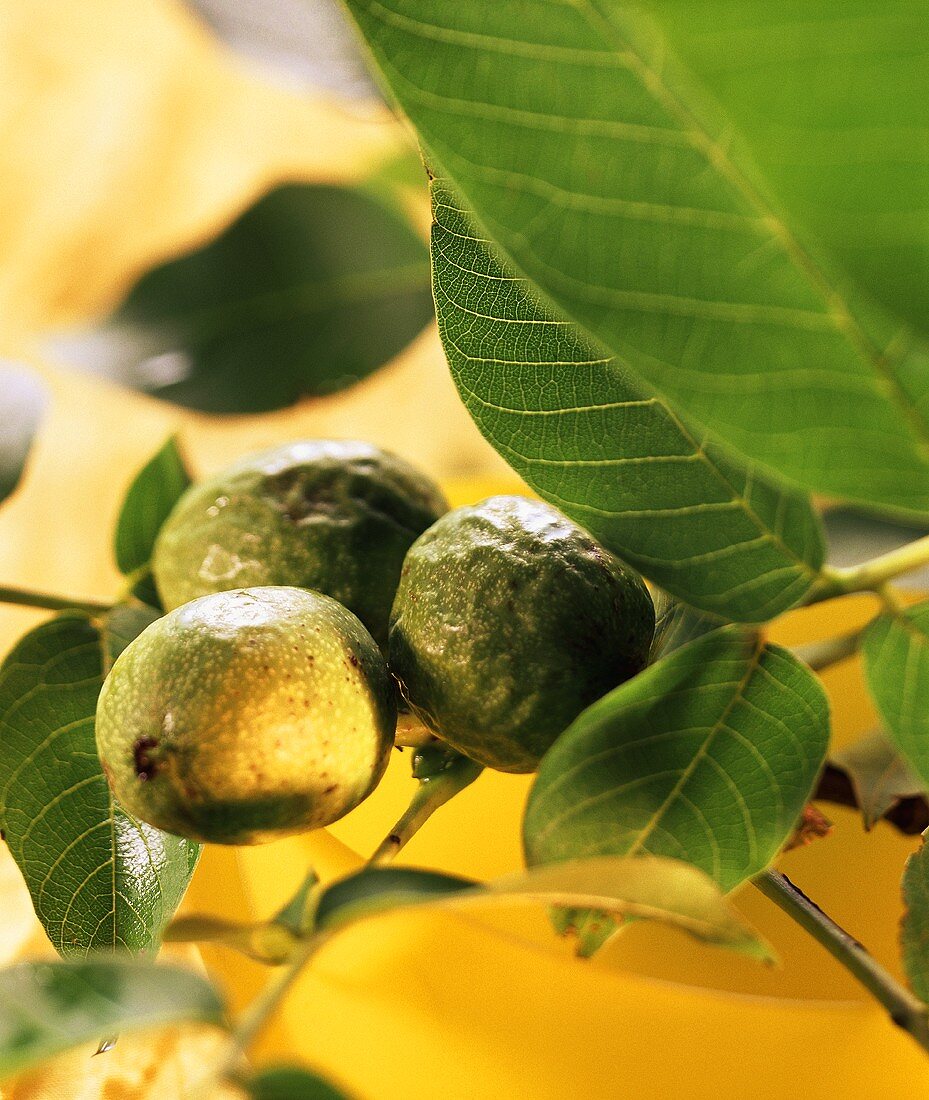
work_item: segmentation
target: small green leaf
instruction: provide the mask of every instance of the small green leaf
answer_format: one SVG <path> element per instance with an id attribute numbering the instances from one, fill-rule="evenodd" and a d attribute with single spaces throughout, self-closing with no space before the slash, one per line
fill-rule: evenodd
<path id="1" fill-rule="evenodd" d="M 94 723 L 97 699 L 106 669 L 130 635 L 157 616 L 150 608 L 121 608 L 97 624 L 81 613 L 67 612 L 38 627 L 22 639 L 0 667 L 0 818 L 8 846 L 28 885 L 35 909 L 53 945 L 64 956 L 83 956 L 92 951 L 121 948 L 144 952 L 156 946 L 163 926 L 179 904 L 197 861 L 199 846 L 132 819 L 114 801 L 96 753 Z"/>
<path id="2" fill-rule="evenodd" d="M 33 438 L 47 401 L 47 394 L 44 387 L 32 373 L 0 361 L 0 448 L 0 502 L 9 496 L 16 487 L 22 474 Z"/>
<path id="3" fill-rule="evenodd" d="M 902 888 L 905 911 L 901 926 L 901 944 L 904 969 L 911 987 L 918 997 L 929 1004 L 929 848 L 924 841 L 918 852 L 908 858 L 903 875 Z"/>
<path id="4" fill-rule="evenodd" d="M 427 249 L 408 223 L 386 204 L 359 190 L 323 185 L 288 185 L 271 192 L 238 218 L 221 236 L 199 250 L 149 272 L 137 283 L 92 348 L 84 341 L 69 351 L 71 341 L 58 341 L 61 358 L 93 354 L 91 366 L 130 386 L 191 408 L 214 413 L 252 413 L 281 408 L 305 396 L 324 396 L 353 385 L 399 353 L 431 320 L 433 313 Z"/>
<path id="5" fill-rule="evenodd" d="M 716 619 L 701 613 L 663 592 L 655 594 L 656 625 L 650 652 L 649 663 L 652 664 L 694 640 L 718 628 L 722 624 Z"/>
<path id="6" fill-rule="evenodd" d="M 243 1084 L 247 1094 L 253 1100 L 348 1100 L 347 1094 L 343 1093 L 315 1074 L 298 1067 L 288 1066 L 266 1068 Z"/>
<path id="7" fill-rule="evenodd" d="M 926 797 L 926 784 L 918 779 L 882 733 L 876 732 L 832 754 L 830 763 L 847 774 L 855 792 L 857 803 L 861 810 L 865 829 L 869 830 L 903 801 Z"/>
<path id="8" fill-rule="evenodd" d="M 223 1004 L 215 989 L 197 974 L 177 967 L 162 966 L 139 960 L 99 958 L 78 962 L 26 962 L 0 971 L 0 1079 L 5 1079 L 59 1053 L 85 1043 L 97 1042 L 105 1035 L 184 1022 L 223 1025 Z"/>
<path id="9" fill-rule="evenodd" d="M 872 5 L 778 0 L 755 5 L 554 0 L 526 6 L 489 0 L 347 0 L 389 88 L 417 130 L 437 173 L 449 179 L 486 235 L 565 317 L 580 325 L 649 391 L 749 460 L 807 490 L 914 511 L 929 511 L 929 353 L 925 342 L 926 174 L 916 148 L 928 82 L 919 46 L 924 30 L 910 0 L 895 0 L 875 19 Z M 545 399 L 531 372 L 496 362 L 487 390 L 524 386 L 535 399 Z M 479 297 L 468 304 L 479 326 L 485 312 Z M 484 389 L 477 397 L 509 405 Z"/>
<path id="10" fill-rule="evenodd" d="M 171 437 L 135 477 L 127 492 L 117 522 L 115 534 L 115 555 L 118 567 L 124 575 L 133 574 L 145 568 L 149 563 L 157 534 L 177 501 L 191 483 L 191 478 L 178 447 L 176 438 Z"/>
<path id="11" fill-rule="evenodd" d="M 321 892 L 316 908 L 314 922 L 317 931 L 333 931 L 361 919 L 404 906 L 419 905 L 476 888 L 478 884 L 474 880 L 428 871 L 399 867 L 370 867 L 335 882 Z"/>
<path id="12" fill-rule="evenodd" d="M 458 909 L 496 905 L 539 905 L 571 910 L 582 906 L 595 908 L 618 918 L 650 920 L 671 924 L 706 942 L 717 944 L 769 962 L 771 951 L 728 905 L 715 884 L 701 871 L 677 860 L 655 857 L 624 859 L 604 857 L 534 868 L 485 883 L 408 868 L 366 868 L 333 884 L 321 895 L 316 916 L 317 931 L 334 931 L 356 921 L 400 907 L 416 905 Z"/>
<path id="13" fill-rule="evenodd" d="M 526 809 L 523 836 L 530 865 L 603 855 L 627 856 L 648 853 L 678 858 L 704 870 L 726 893 L 764 869 L 787 841 L 812 792 L 826 753 L 829 729 L 827 699 L 817 679 L 787 651 L 729 626 L 707 635 L 678 650 L 597 702 L 580 716 L 544 757 Z"/>
<path id="14" fill-rule="evenodd" d="M 925 784 L 929 784 L 929 600 L 898 612 L 881 614 L 866 630 L 861 647 L 869 690 L 885 726 L 888 737 L 915 774 Z"/>
<path id="15" fill-rule="evenodd" d="M 819 521 L 805 497 L 773 486 L 752 469 L 740 467 L 698 433 L 694 433 L 661 401 L 644 393 L 622 364 L 591 343 L 576 326 L 540 303 L 530 284 L 502 261 L 482 234 L 477 233 L 446 180 L 433 181 L 433 276 L 440 332 L 451 370 L 465 405 L 489 441 L 537 493 L 587 527 L 598 539 L 657 583 L 695 607 L 728 620 L 763 622 L 796 603 L 815 581 L 824 553 Z"/>

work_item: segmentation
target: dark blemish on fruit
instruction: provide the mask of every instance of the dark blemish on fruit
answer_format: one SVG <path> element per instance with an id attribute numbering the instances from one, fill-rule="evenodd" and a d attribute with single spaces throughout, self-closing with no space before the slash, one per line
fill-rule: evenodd
<path id="1" fill-rule="evenodd" d="M 338 784 L 332 784 L 324 789 L 324 794 L 330 794 L 338 790 Z"/>
<path id="2" fill-rule="evenodd" d="M 359 667 L 359 660 L 356 655 L 350 654 L 348 660 L 352 667 L 357 668 Z"/>
<path id="3" fill-rule="evenodd" d="M 133 746 L 133 757 L 135 772 L 140 780 L 147 781 L 155 777 L 158 770 L 158 762 L 153 753 L 159 744 L 157 739 L 150 737 L 143 737 L 136 740 Z"/>

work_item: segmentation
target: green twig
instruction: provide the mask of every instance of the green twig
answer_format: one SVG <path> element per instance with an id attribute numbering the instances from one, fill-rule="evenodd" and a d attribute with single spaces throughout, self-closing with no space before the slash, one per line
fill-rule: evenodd
<path id="1" fill-rule="evenodd" d="M 71 599 L 19 588 L 0 586 L 0 603 L 10 604 L 56 611 L 77 610 L 93 615 L 103 614 L 113 609 L 111 604 L 83 599 Z"/>
<path id="2" fill-rule="evenodd" d="M 369 865 L 379 865 L 389 863 L 432 815 L 442 806 L 472 783 L 484 769 L 468 758 L 436 745 L 420 749 L 414 758 L 414 774 L 419 780 L 419 785 L 406 811 L 370 858 Z"/>
<path id="3" fill-rule="evenodd" d="M 235 1076 L 246 1053 L 263 1028 L 275 1012 L 303 970 L 328 937 L 324 935 L 317 935 L 310 938 L 300 947 L 291 960 L 250 1005 L 236 1028 L 216 1072 L 216 1078 L 221 1079 Z"/>
<path id="4" fill-rule="evenodd" d="M 881 592 L 882 588 L 891 580 L 929 564 L 929 534 L 887 553 L 855 566 L 842 568 L 827 567 L 822 570 L 821 578 L 812 588 L 805 601 L 807 605 L 824 601 L 838 596 L 867 591 Z"/>
<path id="5" fill-rule="evenodd" d="M 862 945 L 828 916 L 782 873 L 769 870 L 753 880 L 758 889 L 832 954 L 886 1009 L 894 1023 L 908 1034 L 929 1053 L 929 1009 L 880 965 Z"/>

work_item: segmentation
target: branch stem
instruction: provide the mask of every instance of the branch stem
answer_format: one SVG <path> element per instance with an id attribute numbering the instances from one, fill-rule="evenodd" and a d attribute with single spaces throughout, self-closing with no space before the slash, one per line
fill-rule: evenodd
<path id="1" fill-rule="evenodd" d="M 808 605 L 843 595 L 866 591 L 879 591 L 889 582 L 902 575 L 929 564 L 929 534 L 903 546 L 856 566 L 841 568 L 828 567 L 823 570 L 821 579 L 813 588 L 805 601 Z"/>
<path id="2" fill-rule="evenodd" d="M 257 999 L 251 1003 L 235 1030 L 218 1068 L 210 1076 L 211 1081 L 235 1077 L 249 1048 L 277 1009 L 303 970 L 325 941 L 326 935 L 316 935 L 305 941 L 296 952 L 289 963 L 268 984 Z"/>
<path id="3" fill-rule="evenodd" d="M 757 888 L 786 914 L 811 935 L 863 985 L 888 1012 L 893 1022 L 907 1033 L 929 1053 L 929 1009 L 880 965 L 861 944 L 827 915 L 784 875 L 774 870 L 768 870 L 753 880 Z"/>
<path id="4" fill-rule="evenodd" d="M 383 865 L 391 862 L 414 835 L 436 811 L 473 782 L 483 770 L 481 766 L 464 756 L 431 746 L 421 750 L 414 761 L 414 775 L 418 763 L 430 757 L 440 762 L 434 771 L 427 767 L 418 776 L 419 784 L 407 809 L 370 858 L 369 865 Z"/>
<path id="5" fill-rule="evenodd" d="M 0 603 L 10 604 L 56 611 L 77 610 L 93 615 L 105 613 L 112 609 L 112 604 L 82 599 L 73 599 L 14 587 L 0 586 Z"/>

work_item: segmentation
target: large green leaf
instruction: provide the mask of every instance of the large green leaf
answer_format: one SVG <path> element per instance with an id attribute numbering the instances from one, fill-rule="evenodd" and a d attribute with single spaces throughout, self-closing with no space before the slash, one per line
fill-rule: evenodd
<path id="1" fill-rule="evenodd" d="M 200 851 L 196 844 L 161 832 L 127 815 L 114 801 L 96 753 L 94 727 L 96 705 L 104 674 L 120 650 L 157 614 L 148 609 L 133 607 L 118 610 L 98 625 L 80 612 L 67 612 L 38 627 L 19 642 L 0 668 L 0 819 L 8 846 L 28 885 L 37 914 L 55 948 L 64 956 L 82 956 L 91 951 L 119 948 L 144 952 L 156 945 L 163 925 L 179 905 Z"/>
<path id="2" fill-rule="evenodd" d="M 924 842 L 919 851 L 907 859 L 902 885 L 905 910 L 900 930 L 903 965 L 910 985 L 919 998 L 929 1004 L 929 849 Z"/>
<path id="3" fill-rule="evenodd" d="M 707 872 L 725 892 L 765 869 L 789 837 L 814 787 L 828 744 L 828 703 L 818 680 L 788 652 L 729 626 L 705 636 L 665 658 L 585 711 L 544 757 L 525 812 L 524 835 L 528 863 L 535 864 L 603 855 L 656 854 L 684 860 Z"/>
<path id="4" fill-rule="evenodd" d="M 100 1042 L 106 1035 L 182 1022 L 221 1025 L 223 1005 L 214 988 L 199 975 L 183 969 L 127 959 L 99 958 L 78 962 L 28 962 L 0 971 L 0 1078 L 11 1076 L 66 1050 L 85 1043 Z"/>
<path id="5" fill-rule="evenodd" d="M 58 343 L 62 358 L 91 357 L 90 367 L 131 386 L 192 408 L 217 413 L 261 412 L 293 403 L 300 397 L 329 394 L 354 384 L 398 354 L 429 322 L 433 314 L 427 249 L 406 221 L 387 204 L 363 191 L 330 186 L 288 185 L 271 192 L 243 214 L 218 239 L 143 276 L 97 340 L 75 346 L 68 341 Z"/>
<path id="6" fill-rule="evenodd" d="M 428 905 L 454 909 L 482 908 L 492 905 L 543 905 L 572 910 L 585 905 L 625 918 L 652 920 L 672 925 L 702 940 L 764 960 L 771 960 L 770 950 L 729 906 L 716 885 L 700 870 L 674 859 L 651 857 L 644 859 L 595 858 L 542 867 L 482 883 L 443 874 L 409 868 L 366 868 L 331 885 L 321 894 L 315 914 L 315 928 L 322 932 L 333 932 L 356 921 L 400 907 Z"/>
<path id="7" fill-rule="evenodd" d="M 504 266 L 487 241 L 476 234 L 456 198 L 442 180 L 433 181 L 433 276 L 440 330 L 448 360 L 465 404 L 490 442 L 539 494 L 576 518 L 608 546 L 662 586 L 696 606 L 734 620 L 763 621 L 790 607 L 809 588 L 824 557 L 819 523 L 806 499 L 771 487 L 754 471 L 738 468 L 703 437 L 692 434 L 661 400 L 646 398 L 615 359 L 605 358 L 572 324 L 543 307 L 529 285 Z"/>
<path id="8" fill-rule="evenodd" d="M 31 372 L 0 362 L 0 460 L 0 501 L 4 500 L 16 487 L 22 474 L 32 441 L 47 400 L 45 389 Z"/>
<path id="9" fill-rule="evenodd" d="M 565 316 L 581 324 L 636 378 L 747 457 L 807 488 L 902 509 L 929 510 L 929 355 L 899 316 L 891 316 L 849 283 L 814 235 L 800 228 L 806 208 L 775 171 L 766 178 L 736 122 L 749 123 L 745 111 L 721 109 L 704 84 L 681 64 L 662 29 L 664 15 L 683 45 L 693 20 L 702 31 L 727 18 L 697 2 L 630 6 L 615 0 L 544 0 L 518 5 L 486 0 L 347 0 L 388 84 L 419 132 L 426 149 L 477 218 L 480 227 Z M 913 123 L 914 64 L 913 21 L 895 27 L 889 50 L 869 19 L 849 20 L 844 6 L 818 0 L 803 6 L 803 21 L 831 23 L 808 44 L 794 31 L 772 105 L 803 100 L 814 80 L 827 85 L 819 99 L 826 142 L 809 141 L 820 161 L 807 168 L 807 179 L 830 164 L 861 157 L 888 140 L 876 159 L 890 164 L 912 157 L 922 165 L 925 130 Z M 896 223 L 898 233 L 925 234 L 924 192 L 902 169 L 867 177 L 869 190 L 894 185 L 880 200 L 885 212 L 909 210 L 907 200 L 919 196 L 921 213 Z M 784 57 L 778 25 L 801 10 L 796 0 L 749 4 L 749 16 L 737 21 L 745 38 L 771 36 L 769 49 Z M 879 92 L 836 60 L 866 53 L 889 108 L 877 108 Z M 747 71 L 727 87 L 733 96 L 757 96 L 750 43 L 741 52 Z M 507 391 L 533 385 L 518 365 L 508 374 Z M 791 58 L 806 50 L 803 77 Z M 780 157 L 791 155 L 789 142 L 777 141 Z M 903 0 L 890 5 L 899 18 Z"/>
<path id="10" fill-rule="evenodd" d="M 677 55 L 726 109 L 767 180 L 800 224 L 809 227 L 849 273 L 894 312 L 925 333 L 929 324 L 929 172 L 925 103 L 929 97 L 929 24 L 924 7 L 909 0 L 892 0 L 877 7 L 868 0 L 777 0 L 702 0 L 685 4 L 676 0 L 649 0 L 642 6 L 658 20 Z"/>
<path id="11" fill-rule="evenodd" d="M 929 784 L 929 600 L 899 612 L 882 614 L 868 628 L 861 643 L 868 687 L 885 725 L 887 735 L 915 774 L 925 784 Z"/>

